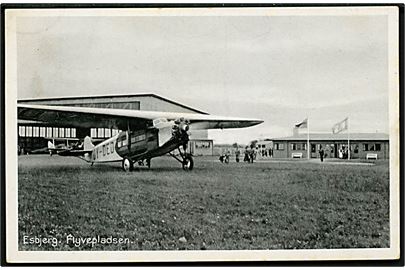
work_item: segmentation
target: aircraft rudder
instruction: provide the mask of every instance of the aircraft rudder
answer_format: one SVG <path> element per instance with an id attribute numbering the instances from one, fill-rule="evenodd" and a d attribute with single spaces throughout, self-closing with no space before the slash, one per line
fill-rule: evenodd
<path id="1" fill-rule="evenodd" d="M 94 145 L 92 142 L 90 137 L 88 136 L 87 135 L 84 139 L 83 148 L 85 151 L 89 151 L 93 150 L 95 146 Z"/>

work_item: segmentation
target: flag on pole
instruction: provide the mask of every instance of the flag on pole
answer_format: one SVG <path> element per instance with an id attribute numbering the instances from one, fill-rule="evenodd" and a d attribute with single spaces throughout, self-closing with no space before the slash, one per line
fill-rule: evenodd
<path id="1" fill-rule="evenodd" d="M 348 130 L 348 117 L 345 118 L 345 119 L 339 122 L 332 127 L 332 133 L 335 134 L 342 132 L 340 131 Z"/>
<path id="2" fill-rule="evenodd" d="M 295 125 L 296 128 L 307 128 L 308 126 L 308 118 L 304 119 L 301 123 Z"/>

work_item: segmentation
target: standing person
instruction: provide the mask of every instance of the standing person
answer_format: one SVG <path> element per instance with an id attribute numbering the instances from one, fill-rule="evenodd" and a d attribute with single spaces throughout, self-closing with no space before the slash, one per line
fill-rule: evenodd
<path id="1" fill-rule="evenodd" d="M 250 162 L 249 159 L 249 150 L 247 145 L 244 152 L 244 162 Z"/>
<path id="2" fill-rule="evenodd" d="M 255 151 L 253 145 L 252 145 L 250 150 L 249 153 L 249 157 L 250 163 L 253 163 L 254 159 Z"/>
<path id="3" fill-rule="evenodd" d="M 224 162 L 225 154 L 224 156 L 224 151 L 225 150 L 221 149 L 221 153 L 219 159 L 222 164 Z"/>
<path id="4" fill-rule="evenodd" d="M 323 150 L 321 145 L 319 152 L 321 162 L 323 162 L 324 156 L 324 150 Z"/>
<path id="5" fill-rule="evenodd" d="M 240 150 L 237 148 L 235 152 L 235 156 L 237 164 L 239 162 Z"/>
<path id="6" fill-rule="evenodd" d="M 230 152 L 228 149 L 225 154 L 225 163 L 229 163 L 230 153 Z"/>

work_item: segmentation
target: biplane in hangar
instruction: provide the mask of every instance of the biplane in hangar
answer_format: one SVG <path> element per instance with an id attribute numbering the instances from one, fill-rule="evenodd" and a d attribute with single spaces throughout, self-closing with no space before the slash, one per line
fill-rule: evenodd
<path id="1" fill-rule="evenodd" d="M 144 163 L 149 167 L 151 159 L 168 153 L 174 158 L 181 163 L 184 170 L 192 170 L 194 165 L 192 156 L 186 152 L 191 130 L 238 128 L 248 127 L 263 123 L 261 120 L 253 119 L 226 117 L 204 114 L 182 113 L 132 110 L 82 107 L 37 105 L 18 104 L 18 119 L 35 121 L 45 126 L 53 126 L 83 128 L 114 128 L 122 131 L 114 136 L 94 145 L 90 137 L 84 137 L 83 147 L 62 149 L 56 153 L 62 156 L 77 156 L 90 163 L 111 162 L 122 162 L 122 168 L 126 171 L 132 171 L 135 162 Z M 180 155 L 175 155 L 176 149 Z"/>

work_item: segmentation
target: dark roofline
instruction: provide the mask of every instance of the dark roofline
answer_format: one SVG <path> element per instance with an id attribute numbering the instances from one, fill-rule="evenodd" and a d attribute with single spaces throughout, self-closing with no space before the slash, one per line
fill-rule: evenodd
<path id="1" fill-rule="evenodd" d="M 174 101 L 158 95 L 150 93 L 145 93 L 143 94 L 129 94 L 113 95 L 109 95 L 79 96 L 63 97 L 45 98 L 41 98 L 21 99 L 17 100 L 18 103 L 21 102 L 42 101 L 47 102 L 45 101 L 64 100 L 84 99 L 91 98 L 108 98 L 121 97 L 119 98 L 126 97 L 152 97 L 157 98 L 164 101 L 193 111 L 197 113 L 204 114 L 209 114 L 206 112 L 204 112 L 193 108 Z"/>

